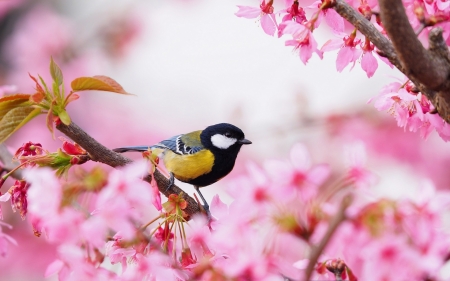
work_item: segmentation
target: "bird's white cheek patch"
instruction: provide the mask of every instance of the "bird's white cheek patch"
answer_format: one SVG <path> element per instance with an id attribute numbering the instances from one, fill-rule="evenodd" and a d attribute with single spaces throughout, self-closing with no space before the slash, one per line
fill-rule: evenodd
<path id="1" fill-rule="evenodd" d="M 211 141 L 214 146 L 221 149 L 227 149 L 232 145 L 236 143 L 237 139 L 233 138 L 229 138 L 223 135 L 219 134 L 216 134 L 211 137 Z"/>

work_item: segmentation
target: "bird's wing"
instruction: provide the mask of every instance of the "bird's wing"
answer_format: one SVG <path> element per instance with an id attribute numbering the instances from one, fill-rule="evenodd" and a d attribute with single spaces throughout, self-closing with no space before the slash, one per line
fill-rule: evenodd
<path id="1" fill-rule="evenodd" d="M 179 155 L 193 154 L 204 149 L 201 143 L 200 138 L 200 131 L 196 131 L 188 134 L 182 135 L 178 135 L 152 146 L 152 148 L 168 149 Z"/>

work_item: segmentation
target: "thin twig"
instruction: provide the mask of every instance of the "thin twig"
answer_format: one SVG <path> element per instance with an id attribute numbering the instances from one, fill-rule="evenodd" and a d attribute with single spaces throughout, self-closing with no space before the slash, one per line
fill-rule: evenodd
<path id="1" fill-rule="evenodd" d="M 319 258 L 322 253 L 333 235 L 338 227 L 346 218 L 345 212 L 348 207 L 352 201 L 352 195 L 346 195 L 342 200 L 340 204 L 339 208 L 336 214 L 331 221 L 327 230 L 325 234 L 319 244 L 314 247 L 313 248 L 310 255 L 309 262 L 305 271 L 305 276 L 304 281 L 309 281 Z"/>

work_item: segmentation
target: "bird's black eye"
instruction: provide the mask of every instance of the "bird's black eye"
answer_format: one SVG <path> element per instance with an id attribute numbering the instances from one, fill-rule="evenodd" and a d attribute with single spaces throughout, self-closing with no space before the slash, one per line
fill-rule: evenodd
<path id="1" fill-rule="evenodd" d="M 225 135 L 226 137 L 231 138 L 232 136 L 233 135 L 229 132 L 226 132 Z"/>

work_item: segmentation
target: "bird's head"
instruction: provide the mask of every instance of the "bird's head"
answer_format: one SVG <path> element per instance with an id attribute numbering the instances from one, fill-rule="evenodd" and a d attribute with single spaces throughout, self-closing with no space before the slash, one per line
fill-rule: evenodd
<path id="1" fill-rule="evenodd" d="M 202 143 L 208 148 L 213 149 L 217 151 L 234 151 L 238 152 L 241 146 L 245 144 L 251 144 L 252 142 L 246 139 L 244 134 L 241 129 L 233 125 L 226 123 L 221 123 L 214 125 L 210 126 L 203 130 L 201 134 Z"/>

